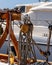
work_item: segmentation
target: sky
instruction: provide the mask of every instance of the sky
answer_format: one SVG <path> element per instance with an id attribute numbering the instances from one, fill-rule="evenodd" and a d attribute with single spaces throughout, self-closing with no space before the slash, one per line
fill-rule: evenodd
<path id="1" fill-rule="evenodd" d="M 0 0 L 0 9 L 7 8 L 13 8 L 18 4 L 26 4 L 38 2 L 38 0 Z"/>
<path id="2" fill-rule="evenodd" d="M 0 0 L 0 9 L 7 8 L 13 8 L 18 4 L 24 4 L 35 3 L 39 1 L 39 0 Z M 40 0 L 42 1 L 43 1 L 45 0 Z M 51 1 L 52 1 L 52 0 L 48 0 Z"/>

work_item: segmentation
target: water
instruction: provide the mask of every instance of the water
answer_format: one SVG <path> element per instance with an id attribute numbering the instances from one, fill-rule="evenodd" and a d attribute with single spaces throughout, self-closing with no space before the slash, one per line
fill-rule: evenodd
<path id="1" fill-rule="evenodd" d="M 6 54 L 7 52 L 8 46 L 8 42 L 6 40 L 5 42 L 1 48 L 0 49 L 0 53 L 2 53 Z M 39 51 L 36 46 L 35 49 L 37 59 L 44 59 L 45 61 L 46 58 L 44 56 L 40 55 Z M 46 50 L 46 46 L 44 45 L 38 45 L 44 52 Z M 49 57 L 49 61 L 52 61 L 52 46 L 50 46 L 50 50 L 51 54 Z"/>

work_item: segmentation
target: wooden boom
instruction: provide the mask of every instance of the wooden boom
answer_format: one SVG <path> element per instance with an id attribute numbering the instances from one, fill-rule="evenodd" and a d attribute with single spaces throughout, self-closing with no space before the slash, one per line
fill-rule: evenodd
<path id="1" fill-rule="evenodd" d="M 0 11 L 0 19 L 6 20 L 6 27 L 5 30 L 0 38 L 0 49 L 2 46 L 5 40 L 6 40 L 6 38 L 9 32 L 9 22 L 13 21 L 13 20 L 21 20 L 21 13 L 20 12 L 17 12 L 12 10 L 11 11 Z M 14 33 L 11 27 L 10 36 L 13 43 L 16 53 L 16 54 L 19 60 L 20 59 L 20 52 L 19 51 L 18 43 L 16 39 Z M 10 14 L 11 14 L 11 21 L 10 21 Z M 10 14 L 9 13 L 10 12 Z"/>

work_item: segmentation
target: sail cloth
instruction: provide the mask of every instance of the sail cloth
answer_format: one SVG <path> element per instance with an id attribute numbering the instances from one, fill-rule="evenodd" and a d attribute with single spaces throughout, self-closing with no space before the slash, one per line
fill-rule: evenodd
<path id="1" fill-rule="evenodd" d="M 35 7 L 31 8 L 29 12 L 27 13 L 30 17 L 31 20 L 33 24 L 46 26 L 47 25 L 48 27 L 48 23 L 45 21 L 48 21 L 51 25 L 52 21 L 52 2 L 50 3 L 46 3 L 45 5 L 45 3 L 42 5 Z"/>

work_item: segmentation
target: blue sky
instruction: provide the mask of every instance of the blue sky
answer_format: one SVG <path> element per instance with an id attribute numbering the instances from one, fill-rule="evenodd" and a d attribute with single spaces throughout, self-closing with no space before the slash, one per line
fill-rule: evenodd
<path id="1" fill-rule="evenodd" d="M 26 4 L 31 3 L 38 2 L 38 0 L 0 0 L 0 7 L 1 9 L 6 8 L 14 8 L 16 6 L 14 5 L 21 4 Z"/>

